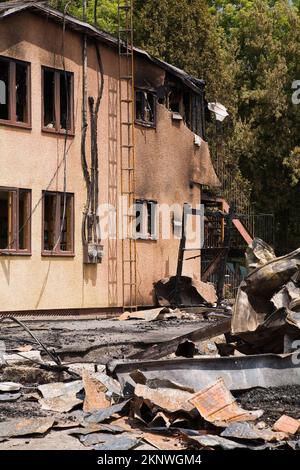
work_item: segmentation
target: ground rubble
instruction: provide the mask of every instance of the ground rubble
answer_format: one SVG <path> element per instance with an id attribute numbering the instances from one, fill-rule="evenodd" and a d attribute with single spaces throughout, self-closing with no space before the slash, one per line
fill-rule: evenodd
<path id="1" fill-rule="evenodd" d="M 153 450 L 220 449 L 225 450 L 300 449 L 300 387 L 299 348 L 292 342 L 300 339 L 298 313 L 300 292 L 298 250 L 284 257 L 276 258 L 274 252 L 260 240 L 255 240 L 247 253 L 250 273 L 241 284 L 232 314 L 228 305 L 221 308 L 208 304 L 188 309 L 176 309 L 164 307 L 135 312 L 126 312 L 112 320 L 84 320 L 79 327 L 78 321 L 57 321 L 50 327 L 44 322 L 24 322 L 12 317 L 1 322 L 1 338 L 7 347 L 1 351 L 0 382 L 0 449 L 44 449 L 123 450 L 134 449 Z"/>

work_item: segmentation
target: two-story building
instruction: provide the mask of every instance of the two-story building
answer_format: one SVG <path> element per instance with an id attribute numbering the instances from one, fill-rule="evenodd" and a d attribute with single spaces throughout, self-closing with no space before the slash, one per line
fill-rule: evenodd
<path id="1" fill-rule="evenodd" d="M 127 305 L 154 305 L 153 283 L 176 273 L 179 238 L 172 235 L 180 228 L 182 213 L 175 210 L 169 220 L 170 237 L 162 237 L 159 212 L 162 205 L 170 206 L 188 203 L 195 208 L 201 201 L 201 185 L 219 185 L 212 165 L 204 133 L 204 83 L 132 46 L 128 32 L 119 40 L 84 22 L 55 10 L 40 2 L 7 2 L 0 4 L 0 312 L 33 312 L 40 311 L 69 313 L 92 312 L 99 309 L 120 308 Z M 116 208 L 116 236 L 104 237 L 99 230 L 100 209 L 106 206 Z M 200 278 L 200 259 L 194 258 L 184 262 L 184 275 Z M 120 227 L 135 218 L 135 236 L 126 241 L 119 236 Z M 135 214 L 123 212 L 124 198 L 135 203 Z M 189 258 L 199 253 L 190 251 Z"/>

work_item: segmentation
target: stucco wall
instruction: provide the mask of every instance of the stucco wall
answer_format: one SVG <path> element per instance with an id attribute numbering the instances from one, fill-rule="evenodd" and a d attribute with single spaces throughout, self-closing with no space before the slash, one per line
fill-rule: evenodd
<path id="1" fill-rule="evenodd" d="M 31 63 L 32 109 L 32 130 L 0 125 L 0 186 L 32 189 L 32 256 L 0 256 L 0 311 L 106 307 L 111 303 L 108 284 L 109 273 L 108 254 L 108 242 L 104 241 L 104 259 L 101 265 L 85 266 L 82 261 L 81 222 L 86 193 L 81 167 L 80 152 L 81 133 L 82 41 L 80 34 L 67 31 L 64 40 L 66 70 L 74 72 L 75 116 L 75 137 L 68 137 L 67 170 L 67 191 L 75 193 L 75 256 L 71 258 L 41 257 L 41 228 L 42 218 L 40 201 L 43 190 L 63 191 L 63 165 L 56 171 L 63 158 L 64 137 L 41 132 L 41 65 L 62 69 L 62 27 L 49 20 L 30 13 L 23 12 L 0 22 L 0 55 L 17 58 Z M 137 157 L 137 196 L 168 203 L 181 202 L 200 203 L 200 187 L 196 185 L 190 186 L 191 174 L 190 162 L 194 152 L 193 135 L 182 123 L 178 126 L 172 122 L 170 113 L 159 105 L 156 130 L 136 126 Z M 109 186 L 112 176 L 109 160 L 116 159 L 119 167 L 118 143 L 114 139 L 118 137 L 117 112 L 114 105 L 117 101 L 117 87 L 118 66 L 116 50 L 100 45 L 104 65 L 105 81 L 104 92 L 99 114 L 98 144 L 99 148 L 99 173 L 100 203 L 109 202 L 113 199 Z M 138 241 L 138 265 L 139 303 L 152 304 L 152 282 L 175 272 L 177 257 L 178 241 L 161 241 Z M 89 43 L 88 66 L 89 95 L 96 96 L 97 84 L 96 57 L 93 44 Z M 122 304 L 121 273 L 121 243 L 117 245 L 117 276 L 118 280 L 117 305 Z M 188 274 L 199 274 L 199 260 L 187 263 Z M 119 191 L 120 174 L 118 170 L 117 174 Z M 89 133 L 87 139 L 89 147 Z"/>

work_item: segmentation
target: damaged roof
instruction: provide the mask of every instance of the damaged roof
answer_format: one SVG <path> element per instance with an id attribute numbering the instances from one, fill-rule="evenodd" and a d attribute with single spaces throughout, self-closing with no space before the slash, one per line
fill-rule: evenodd
<path id="1" fill-rule="evenodd" d="M 78 31 L 105 43 L 110 46 L 117 47 L 118 43 L 118 39 L 112 35 L 106 32 L 100 30 L 96 27 L 90 24 L 68 14 L 65 14 L 51 7 L 45 1 L 37 2 L 22 0 L 24 1 L 12 1 L 0 3 L 0 20 L 8 17 L 11 15 L 27 10 L 43 15 L 57 22 L 61 23 L 65 22 L 66 26 L 74 30 Z M 205 83 L 204 81 L 188 74 L 183 70 L 176 67 L 166 62 L 156 58 L 140 48 L 134 47 L 135 53 L 145 58 L 164 69 L 181 80 L 184 84 L 197 93 L 201 93 L 204 87 Z"/>

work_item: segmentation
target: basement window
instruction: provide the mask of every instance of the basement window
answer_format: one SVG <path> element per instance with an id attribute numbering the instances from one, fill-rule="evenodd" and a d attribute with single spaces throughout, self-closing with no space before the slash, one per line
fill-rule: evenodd
<path id="1" fill-rule="evenodd" d="M 62 133 L 68 132 L 73 135 L 74 131 L 73 106 L 74 95 L 73 97 L 73 73 L 42 67 L 43 114 L 42 119 L 43 130 L 51 132 Z"/>
<path id="2" fill-rule="evenodd" d="M 42 255 L 74 255 L 74 195 L 70 193 L 54 192 L 45 191 L 43 194 L 43 224 Z"/>
<path id="3" fill-rule="evenodd" d="M 30 238 L 31 232 L 31 191 L 24 189 L 14 189 L 0 188 L 0 252 L 10 254 L 30 254 L 31 248 L 31 242 Z"/>
<path id="4" fill-rule="evenodd" d="M 141 200 L 137 200 L 135 204 L 136 230 L 136 239 L 155 240 L 158 238 L 157 233 L 157 202 L 153 201 Z"/>
<path id="5" fill-rule="evenodd" d="M 156 122 L 156 98 L 155 94 L 147 91 L 137 90 L 135 94 L 135 116 L 136 122 L 148 126 L 155 127 Z"/>
<path id="6" fill-rule="evenodd" d="M 30 127 L 30 67 L 28 63 L 0 57 L 0 122 L 4 124 L 18 125 L 24 127 Z"/>

